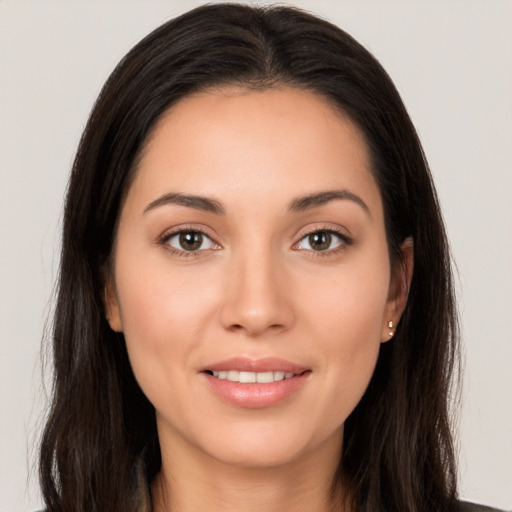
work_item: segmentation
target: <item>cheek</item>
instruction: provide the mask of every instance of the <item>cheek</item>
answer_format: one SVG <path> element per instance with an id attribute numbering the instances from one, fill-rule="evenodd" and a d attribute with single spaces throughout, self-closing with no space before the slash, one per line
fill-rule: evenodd
<path id="1" fill-rule="evenodd" d="M 356 350 L 367 342 L 379 343 L 383 318 L 387 310 L 390 278 L 390 268 L 385 258 L 381 259 L 366 257 L 334 269 L 327 269 L 324 274 L 301 280 L 301 290 L 296 293 L 301 303 L 302 316 L 309 320 L 311 329 L 323 331 L 322 337 L 345 342 Z"/>
<path id="2" fill-rule="evenodd" d="M 124 334 L 132 368 L 142 388 L 150 394 L 152 389 L 165 389 L 173 379 L 177 378 L 180 372 L 174 372 L 172 368 L 183 367 L 199 347 L 204 335 L 204 329 L 215 310 L 212 299 L 214 292 L 206 276 L 191 275 L 188 271 L 171 271 L 169 265 L 156 259 L 147 258 L 144 263 L 135 265 L 132 259 L 119 257 L 117 262 L 116 279 Z"/>
<path id="3" fill-rule="evenodd" d="M 357 266 L 352 266 L 349 272 L 331 272 L 329 280 L 324 279 L 325 285 L 322 289 L 310 283 L 304 283 L 303 293 L 296 294 L 303 297 L 301 308 L 308 323 L 306 329 L 314 335 L 318 349 L 320 370 L 318 374 L 324 376 L 323 384 L 328 392 L 323 396 L 319 396 L 314 406 L 328 412 L 330 425 L 341 424 L 354 409 L 364 393 L 373 374 L 379 353 L 382 324 L 386 309 L 389 284 L 389 268 L 386 261 L 382 265 L 362 266 L 360 272 Z"/>
<path id="4" fill-rule="evenodd" d="M 211 308 L 212 286 L 209 270 L 206 266 L 200 267 L 177 266 L 168 261 L 161 251 L 143 253 L 139 259 L 136 255 L 120 256 L 116 262 L 116 282 L 120 301 L 124 330 L 148 337 L 148 335 L 160 333 L 165 336 L 169 336 L 169 331 L 175 330 L 186 337 L 194 331 L 200 323 L 206 309 Z"/>

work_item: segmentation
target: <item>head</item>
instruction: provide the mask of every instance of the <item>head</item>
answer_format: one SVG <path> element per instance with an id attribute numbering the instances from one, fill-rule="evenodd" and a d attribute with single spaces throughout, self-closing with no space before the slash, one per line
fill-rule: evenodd
<path id="1" fill-rule="evenodd" d="M 66 200 L 59 292 L 54 329 L 55 397 L 42 448 L 43 487 L 49 503 L 71 503 L 71 496 L 81 496 L 78 509 L 90 504 L 82 484 L 87 480 L 105 508 L 117 509 L 134 488 L 134 469 L 141 460 L 150 480 L 160 470 L 161 458 L 157 432 L 158 409 L 134 362 L 138 348 L 129 343 L 137 329 L 123 313 L 123 288 L 120 266 L 127 264 L 119 252 L 133 205 L 144 204 L 152 169 L 158 168 L 158 148 L 170 147 L 165 158 L 184 164 L 191 161 L 179 151 L 208 120 L 227 118 L 233 127 L 251 127 L 250 140 L 269 133 L 262 113 L 283 109 L 283 126 L 268 138 L 280 141 L 268 161 L 261 155 L 268 173 L 262 181 L 276 190 L 286 187 L 285 203 L 309 194 L 333 190 L 316 190 L 304 166 L 296 172 L 303 189 L 291 190 L 291 173 L 270 173 L 270 161 L 290 142 L 284 128 L 298 126 L 304 114 L 317 128 L 324 123 L 330 130 L 308 130 L 299 149 L 316 138 L 331 162 L 347 154 L 335 145 L 356 148 L 348 160 L 364 170 L 352 178 L 356 188 L 363 173 L 372 215 L 378 218 L 378 260 L 373 263 L 386 286 L 374 327 L 376 340 L 364 354 L 368 362 L 353 401 L 343 413 L 343 442 L 333 487 L 341 480 L 349 484 L 360 510 L 421 510 L 419 503 L 442 506 L 453 498 L 455 470 L 447 413 L 449 381 L 455 354 L 456 328 L 447 242 L 432 180 L 416 132 L 392 82 L 375 58 L 342 30 L 311 15 L 285 7 L 257 8 L 232 4 L 201 7 L 163 25 L 138 44 L 120 63 L 105 85 L 89 119 L 75 161 Z M 250 212 L 243 209 L 246 197 L 259 181 L 254 170 L 241 178 L 239 204 L 226 183 L 236 183 L 227 163 L 222 181 L 197 174 L 204 189 L 190 190 L 187 171 L 165 178 L 179 192 L 221 197 L 225 209 L 235 209 L 238 219 L 250 219 Z M 256 332 L 262 325 L 244 319 L 240 305 L 252 283 L 248 270 L 241 286 L 222 302 L 221 321 L 232 331 Z M 279 316 L 264 321 L 274 337 L 287 330 L 298 312 L 282 292 L 272 289 L 266 296 Z M 299 304 L 308 319 L 314 321 L 319 299 Z M 279 278 L 274 281 L 302 289 L 312 286 L 306 279 Z M 276 209 L 273 217 L 255 222 L 256 227 L 274 224 L 281 212 Z M 112 459 L 119 469 L 114 479 L 107 470 Z M 345 200 L 353 208 L 365 209 L 355 199 Z M 388 318 L 393 322 L 393 339 L 388 340 Z M 262 209 L 268 213 L 278 203 L 270 201 Z M 282 230 L 299 224 L 296 215 Z M 226 282 L 220 288 L 208 290 L 217 298 Z M 333 172 L 320 178 L 327 184 Z M 55 459 L 57 475 L 49 470 Z M 244 258 L 238 258 L 241 277 Z M 294 107 L 302 114 L 293 118 Z M 83 414 L 91 420 L 84 426 Z M 56 490 L 56 475 L 62 490 Z"/>

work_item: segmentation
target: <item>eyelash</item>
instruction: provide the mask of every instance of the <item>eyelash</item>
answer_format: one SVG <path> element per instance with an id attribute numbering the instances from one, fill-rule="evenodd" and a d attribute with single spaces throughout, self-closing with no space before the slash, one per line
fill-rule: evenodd
<path id="1" fill-rule="evenodd" d="M 354 240 L 338 229 L 331 227 L 321 227 L 302 234 L 298 242 L 293 245 L 293 248 L 297 247 L 301 242 L 312 235 L 320 233 L 325 233 L 339 238 L 341 242 L 338 246 L 333 249 L 321 251 L 315 251 L 311 249 L 304 249 L 314 257 L 323 257 L 335 255 L 354 244 Z M 171 232 L 167 232 L 159 238 L 158 243 L 171 253 L 180 257 L 200 257 L 202 253 L 207 251 L 208 249 L 189 251 L 177 249 L 173 247 L 169 244 L 169 240 L 174 237 L 182 234 L 189 233 L 199 234 L 211 240 L 214 244 L 218 246 L 206 232 L 200 228 L 190 226 L 181 228 Z"/>
<path id="2" fill-rule="evenodd" d="M 203 255 L 201 254 L 207 250 L 200 250 L 192 251 L 180 250 L 173 247 L 169 244 L 169 240 L 176 236 L 183 234 L 189 233 L 200 234 L 205 237 L 211 240 L 216 245 L 217 245 L 205 231 L 197 227 L 188 226 L 173 231 L 171 232 L 167 232 L 161 236 L 158 242 L 161 245 L 172 254 L 181 257 L 198 257 Z"/>
<path id="3" fill-rule="evenodd" d="M 295 247 L 304 240 L 312 235 L 320 233 L 324 233 L 335 236 L 340 239 L 340 243 L 336 248 L 322 251 L 305 250 L 314 257 L 327 257 L 336 255 L 345 250 L 354 244 L 354 240 L 346 234 L 340 230 L 332 227 L 320 227 L 301 235 L 300 240 L 293 246 Z"/>

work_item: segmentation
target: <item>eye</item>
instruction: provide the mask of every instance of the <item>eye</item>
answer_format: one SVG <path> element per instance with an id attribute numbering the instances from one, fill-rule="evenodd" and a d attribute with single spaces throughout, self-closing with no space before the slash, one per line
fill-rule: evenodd
<path id="1" fill-rule="evenodd" d="M 319 252 L 324 252 L 334 250 L 343 245 L 350 245 L 350 240 L 346 236 L 331 230 L 318 230 L 303 237 L 296 246 L 297 249 L 307 250 Z"/>
<path id="2" fill-rule="evenodd" d="M 219 246 L 205 234 L 199 231 L 188 230 L 186 231 L 180 231 L 165 237 L 164 242 L 174 249 L 181 252 L 197 252 L 209 249 L 215 249 Z"/>

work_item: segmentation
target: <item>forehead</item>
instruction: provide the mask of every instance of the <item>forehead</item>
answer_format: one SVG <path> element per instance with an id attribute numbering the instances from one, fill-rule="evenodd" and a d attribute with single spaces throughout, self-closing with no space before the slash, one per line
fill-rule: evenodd
<path id="1" fill-rule="evenodd" d="M 225 88 L 196 93 L 184 98 L 169 109 L 157 123 L 145 146 L 128 196 L 146 202 L 170 191 L 220 196 L 224 203 L 241 196 L 247 199 L 276 197 L 284 200 L 308 192 L 349 187 L 357 189 L 357 193 L 365 195 L 368 202 L 380 204 L 380 193 L 370 170 L 371 166 L 367 145 L 357 126 L 346 116 L 320 96 L 312 92 L 291 88 L 272 89 L 262 92 Z"/>

